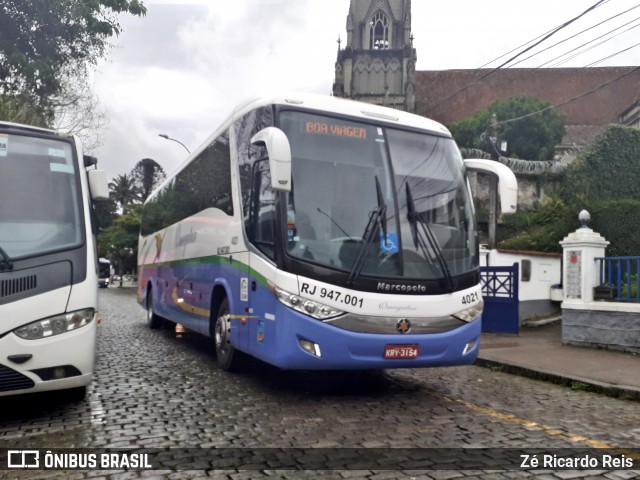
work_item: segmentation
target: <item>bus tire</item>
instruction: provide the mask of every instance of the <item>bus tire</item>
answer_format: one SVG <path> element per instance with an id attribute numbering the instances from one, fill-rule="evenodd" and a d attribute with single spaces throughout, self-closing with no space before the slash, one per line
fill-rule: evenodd
<path id="1" fill-rule="evenodd" d="M 240 367 L 242 353 L 236 350 L 232 345 L 230 339 L 231 328 L 230 313 L 228 299 L 225 297 L 221 302 L 216 315 L 213 334 L 217 359 L 220 368 L 225 371 L 238 371 Z"/>
<path id="2" fill-rule="evenodd" d="M 147 303 L 146 307 L 147 317 L 147 323 L 150 329 L 161 329 L 164 323 L 162 318 L 156 314 L 153 308 L 153 302 L 152 291 L 150 288 L 147 295 Z"/>

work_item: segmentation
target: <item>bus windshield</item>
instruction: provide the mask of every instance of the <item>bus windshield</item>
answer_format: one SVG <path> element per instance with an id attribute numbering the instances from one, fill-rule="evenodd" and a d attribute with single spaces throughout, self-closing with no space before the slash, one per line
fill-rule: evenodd
<path id="1" fill-rule="evenodd" d="M 50 138 L 42 138 L 12 134 L 0 134 L 0 246 L 11 259 L 38 255 L 48 252 L 78 246 L 84 241 L 83 224 L 78 193 L 78 175 L 70 143 Z"/>
<path id="2" fill-rule="evenodd" d="M 286 241 L 288 254 L 301 261 L 317 263 L 333 269 L 350 272 L 352 280 L 359 275 L 421 279 L 447 279 L 470 272 L 478 267 L 473 207 L 464 175 L 463 162 L 455 142 L 450 138 L 429 133 L 404 130 L 293 111 L 283 111 L 280 116 L 280 124 L 291 144 L 293 188 L 288 195 Z"/>

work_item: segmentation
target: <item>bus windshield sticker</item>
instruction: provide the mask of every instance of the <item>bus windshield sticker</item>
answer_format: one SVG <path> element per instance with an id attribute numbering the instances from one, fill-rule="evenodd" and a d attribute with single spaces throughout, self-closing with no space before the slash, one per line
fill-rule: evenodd
<path id="1" fill-rule="evenodd" d="M 70 165 L 58 163 L 50 163 L 50 170 L 53 172 L 60 172 L 64 173 L 73 174 L 74 172 L 73 165 Z"/>
<path id="2" fill-rule="evenodd" d="M 384 238 L 384 234 L 380 232 L 380 251 L 384 253 L 397 253 L 399 250 L 397 233 L 390 233 L 392 232 L 386 234 L 386 239 Z"/>
<path id="3" fill-rule="evenodd" d="M 53 148 L 48 148 L 48 156 L 51 157 L 62 158 L 66 158 L 65 150 L 61 149 Z"/>
<path id="4" fill-rule="evenodd" d="M 4 134 L 0 134 L 0 156 L 7 156 L 8 148 L 8 135 Z"/>

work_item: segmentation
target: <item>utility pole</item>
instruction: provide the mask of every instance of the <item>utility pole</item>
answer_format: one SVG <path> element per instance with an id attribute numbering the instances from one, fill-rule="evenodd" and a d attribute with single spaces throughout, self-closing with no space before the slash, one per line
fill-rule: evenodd
<path id="1" fill-rule="evenodd" d="M 497 192 L 498 184 L 497 186 L 498 178 L 494 175 L 489 175 L 489 223 L 488 227 L 489 243 L 489 250 L 496 249 L 497 212 L 498 196 Z M 496 114 L 494 113 L 491 120 L 491 124 L 489 128 L 489 141 L 494 149 L 491 153 L 492 158 L 496 161 L 498 160 L 497 138 L 498 126 Z"/>

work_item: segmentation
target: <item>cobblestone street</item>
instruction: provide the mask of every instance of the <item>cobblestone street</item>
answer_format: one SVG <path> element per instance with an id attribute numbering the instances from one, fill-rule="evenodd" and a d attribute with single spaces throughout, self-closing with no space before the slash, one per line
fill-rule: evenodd
<path id="1" fill-rule="evenodd" d="M 177 462 L 195 470 L 30 472 L 0 471 L 0 478 L 220 478 L 240 479 L 273 476 L 288 478 L 366 478 L 379 480 L 397 478 L 447 478 L 499 479 L 531 477 L 552 479 L 589 478 L 625 479 L 640 476 L 640 470 L 593 471 L 513 469 L 508 471 L 478 470 L 400 471 L 402 465 L 411 465 L 410 448 L 449 448 L 454 454 L 468 448 L 503 449 L 538 448 L 601 448 L 632 449 L 640 446 L 640 409 L 637 402 L 615 399 L 532 380 L 474 366 L 438 369 L 396 370 L 381 372 L 301 372 L 281 371 L 255 361 L 243 373 L 231 374 L 218 370 L 211 340 L 190 332 L 150 331 L 131 288 L 111 288 L 100 291 L 100 322 L 95 379 L 84 402 L 67 403 L 43 396 L 4 398 L 0 404 L 0 445 L 4 448 L 178 448 L 195 457 Z M 399 452 L 398 470 L 376 469 L 368 454 L 359 469 L 338 471 L 286 471 L 269 469 L 241 470 L 231 460 L 228 470 L 213 468 L 203 449 L 318 448 L 326 454 L 352 448 Z"/>

